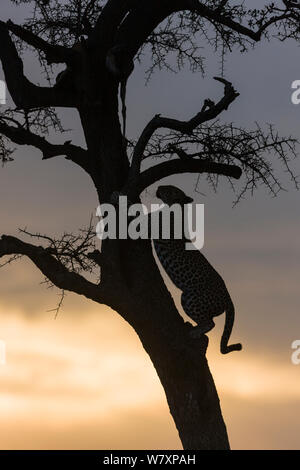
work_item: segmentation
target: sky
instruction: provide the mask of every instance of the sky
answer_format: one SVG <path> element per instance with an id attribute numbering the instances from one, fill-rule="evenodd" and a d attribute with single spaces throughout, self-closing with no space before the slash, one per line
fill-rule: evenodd
<path id="1" fill-rule="evenodd" d="M 63 308 L 55 321 L 53 309 L 59 300 L 59 291 L 46 289 L 40 274 L 27 259 L 22 260 L 0 270 L 0 339 L 6 343 L 6 364 L 0 366 L 0 449 L 180 449 L 181 445 L 167 406 L 164 393 L 151 363 L 133 330 L 116 312 L 70 293 L 66 297 Z M 292 341 L 300 339 L 299 262 L 299 195 L 278 165 L 278 171 L 287 190 L 273 199 L 263 187 L 233 208 L 234 195 L 226 182 L 221 182 L 218 193 L 213 193 L 201 179 L 199 193 L 195 193 L 196 175 L 180 175 L 167 180 L 177 184 L 198 202 L 205 203 L 205 243 L 203 252 L 224 279 L 235 304 L 236 319 L 231 342 L 243 343 L 243 351 L 224 356 L 219 353 L 219 343 L 224 321 L 223 315 L 217 319 L 216 326 L 209 334 L 208 360 L 218 391 L 232 449 L 299 449 L 300 366 L 291 363 Z M 61 157 L 43 161 L 39 152 L 28 146 L 16 151 L 15 161 L 0 169 L 0 233 L 16 234 L 19 227 L 52 235 L 68 230 L 74 231 L 86 224 L 97 205 L 96 195 L 87 175 Z M 240 96 L 220 120 L 254 128 L 256 123 L 273 123 L 281 133 L 299 138 L 300 107 L 291 103 L 291 83 L 300 78 L 299 47 L 292 42 L 280 43 L 274 40 L 269 43 L 264 41 L 246 54 L 232 53 L 226 60 L 225 77 L 233 82 Z M 222 96 L 222 87 L 211 78 L 220 73 L 220 58 L 204 44 L 202 53 L 206 55 L 206 75 L 192 74 L 187 68 L 176 75 L 165 71 L 154 75 L 149 84 L 145 86 L 145 65 L 137 66 L 128 84 L 127 102 L 129 135 L 136 136 L 156 113 L 187 120 L 198 111 L 205 98 L 217 99 Z M 84 143 L 77 114 L 65 110 L 62 114 L 66 126 L 71 132 L 63 136 L 50 136 L 58 143 L 72 137 L 73 143 Z M 1 2 L 1 18 L 21 22 L 26 12 L 21 7 L 13 8 L 9 0 Z M 31 55 L 26 55 L 25 72 L 37 83 L 41 81 L 39 64 Z M 180 311 L 179 292 L 168 283 Z M 145 202 L 154 195 L 155 186 L 144 195 Z M 295 173 L 300 174 L 299 160 L 292 163 Z"/>

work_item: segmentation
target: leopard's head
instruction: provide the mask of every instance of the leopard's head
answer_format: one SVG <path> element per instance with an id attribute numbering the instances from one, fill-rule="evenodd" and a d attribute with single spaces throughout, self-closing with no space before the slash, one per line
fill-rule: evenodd
<path id="1" fill-rule="evenodd" d="M 174 204 L 178 204 L 182 205 L 190 203 L 194 200 L 193 199 L 186 195 L 183 191 L 176 187 L 171 185 L 165 185 L 163 186 L 159 186 L 156 192 L 156 196 L 160 199 L 166 204 L 170 206 Z"/>

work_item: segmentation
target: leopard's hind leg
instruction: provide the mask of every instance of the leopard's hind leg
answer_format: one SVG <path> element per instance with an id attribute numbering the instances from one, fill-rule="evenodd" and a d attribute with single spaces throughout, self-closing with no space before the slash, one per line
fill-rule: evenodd
<path id="1" fill-rule="evenodd" d="M 201 292 L 201 295 L 196 289 L 184 291 L 181 296 L 181 303 L 184 310 L 187 315 L 193 320 L 197 323 L 197 327 L 194 328 L 193 335 L 199 336 L 204 334 L 211 330 L 215 325 L 213 321 L 213 316 L 211 311 L 209 307 L 209 299 L 205 292 Z"/>

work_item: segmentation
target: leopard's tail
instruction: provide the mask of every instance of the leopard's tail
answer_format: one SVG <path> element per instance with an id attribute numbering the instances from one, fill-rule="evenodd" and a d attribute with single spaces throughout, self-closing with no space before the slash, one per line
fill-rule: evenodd
<path id="1" fill-rule="evenodd" d="M 232 331 L 234 320 L 235 315 L 235 311 L 234 306 L 231 300 L 226 310 L 226 316 L 224 329 L 223 334 L 221 340 L 221 352 L 222 354 L 226 354 L 232 351 L 238 351 L 242 349 L 242 345 L 240 343 L 234 344 L 228 346 L 228 342 Z"/>

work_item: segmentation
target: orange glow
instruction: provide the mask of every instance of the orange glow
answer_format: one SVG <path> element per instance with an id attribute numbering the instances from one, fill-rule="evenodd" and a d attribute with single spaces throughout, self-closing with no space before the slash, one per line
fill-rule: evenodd
<path id="1" fill-rule="evenodd" d="M 170 417 L 163 391 L 150 361 L 144 352 L 134 332 L 118 315 L 108 309 L 98 308 L 84 316 L 64 310 L 55 322 L 51 314 L 42 315 L 40 319 L 33 320 L 16 311 L 10 312 L 1 308 L 1 339 L 5 340 L 7 347 L 7 364 L 0 367 L 0 412 L 2 419 L 0 424 L 1 448 L 174 448 L 181 448 L 175 427 Z M 251 443 L 251 425 L 247 425 L 246 439 L 238 429 L 242 423 L 237 418 L 237 410 L 245 414 L 250 424 L 255 416 L 255 424 L 265 422 L 260 415 L 261 406 L 299 400 L 299 375 L 294 367 L 289 364 L 278 364 L 259 358 L 233 354 L 225 360 L 218 352 L 215 335 L 209 350 L 209 360 L 221 399 L 225 416 L 232 438 L 233 448 L 243 448 L 246 442 Z M 257 436 L 255 447 L 259 447 L 259 436 Z M 247 410 L 255 414 L 249 417 Z"/>

